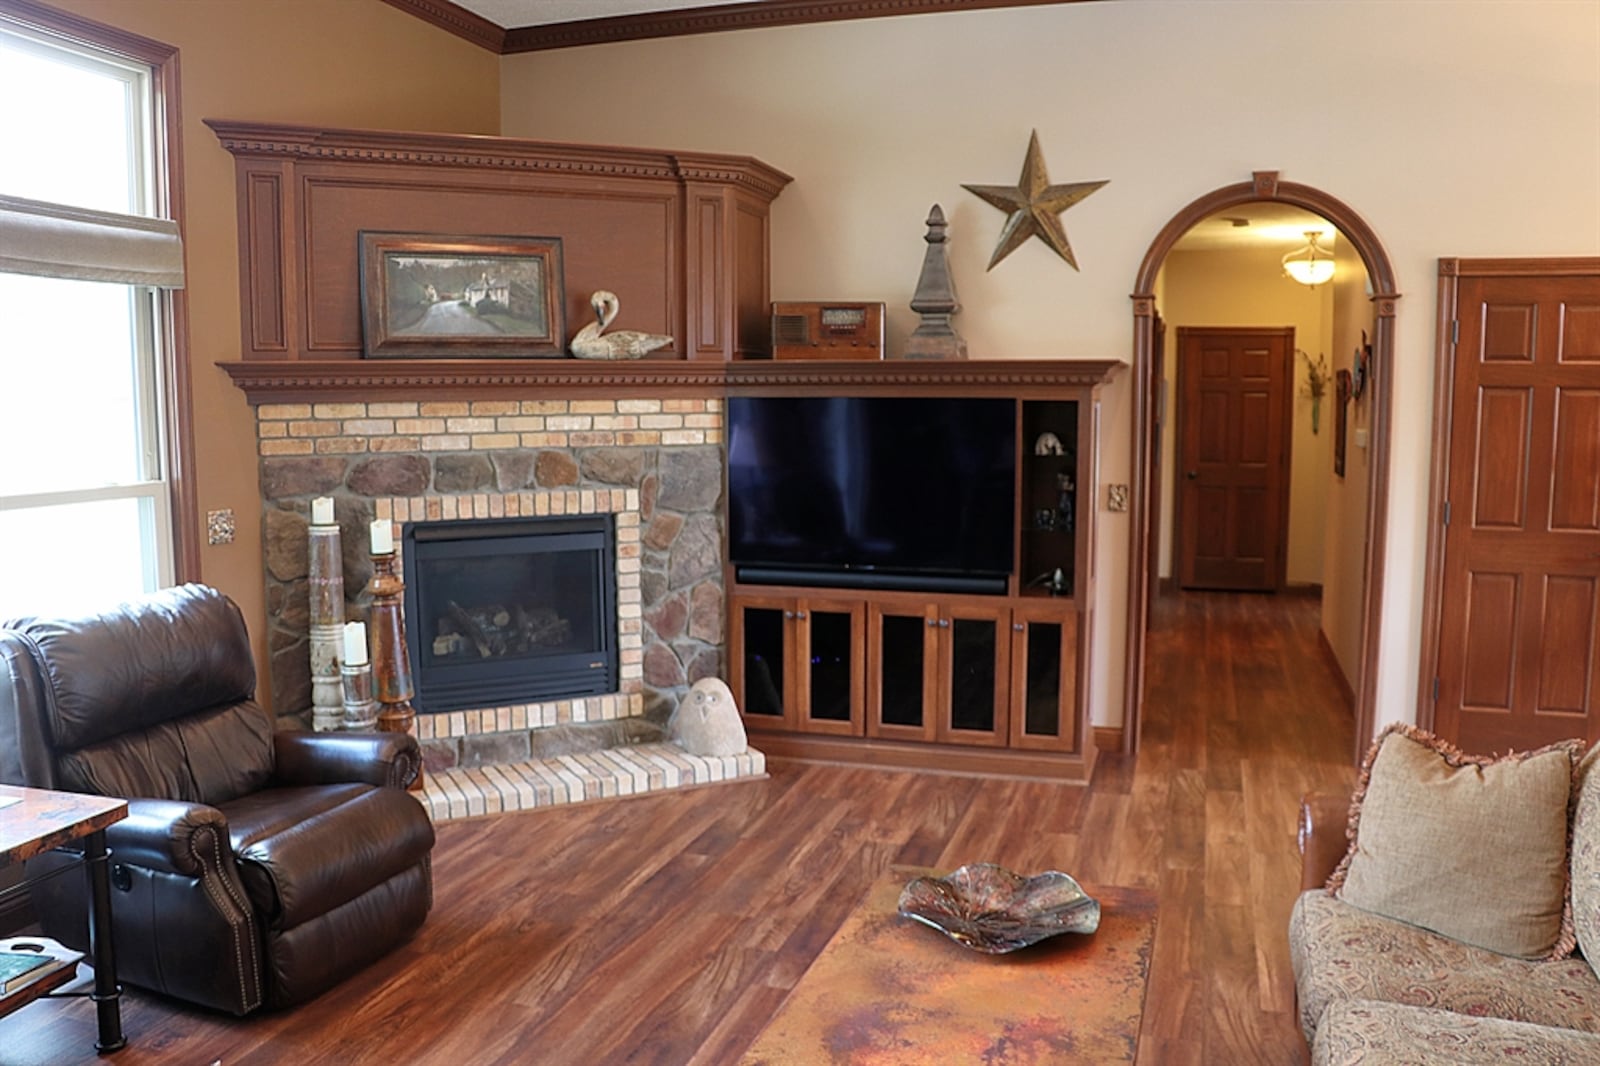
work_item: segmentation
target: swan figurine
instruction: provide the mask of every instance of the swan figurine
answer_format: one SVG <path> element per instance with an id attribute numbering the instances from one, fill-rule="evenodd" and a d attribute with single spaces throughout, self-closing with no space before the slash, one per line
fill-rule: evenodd
<path id="1" fill-rule="evenodd" d="M 573 357 L 589 359 L 613 359 L 636 358 L 671 344 L 673 337 L 630 330 L 621 330 L 608 334 L 603 332 L 616 317 L 620 308 L 620 301 L 614 293 L 601 290 L 593 293 L 590 302 L 596 316 L 596 321 L 584 326 L 570 341 L 570 350 Z"/>

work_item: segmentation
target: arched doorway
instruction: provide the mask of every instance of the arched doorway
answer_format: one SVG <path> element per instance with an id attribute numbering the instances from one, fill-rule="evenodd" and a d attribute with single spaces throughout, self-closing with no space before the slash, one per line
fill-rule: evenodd
<path id="1" fill-rule="evenodd" d="M 1154 401 L 1155 285 L 1160 269 L 1177 241 L 1196 224 L 1219 210 L 1260 201 L 1278 202 L 1311 211 L 1332 223 L 1360 255 L 1371 283 L 1374 320 L 1372 385 L 1375 391 L 1369 444 L 1373 474 L 1368 489 L 1361 609 L 1360 664 L 1352 686 L 1356 694 L 1354 760 L 1365 750 L 1373 731 L 1381 608 L 1380 590 L 1385 552 L 1395 304 L 1398 296 L 1392 267 L 1379 239 L 1363 219 L 1344 203 L 1313 187 L 1280 181 L 1276 171 L 1257 171 L 1251 181 L 1223 187 L 1197 199 L 1178 212 L 1157 235 L 1141 263 L 1132 293 L 1134 320 L 1132 461 L 1127 634 L 1126 641 L 1128 669 L 1124 694 L 1124 748 L 1131 752 L 1137 748 L 1143 699 L 1150 574 L 1151 498 L 1160 487 L 1153 483 L 1150 432 Z"/>

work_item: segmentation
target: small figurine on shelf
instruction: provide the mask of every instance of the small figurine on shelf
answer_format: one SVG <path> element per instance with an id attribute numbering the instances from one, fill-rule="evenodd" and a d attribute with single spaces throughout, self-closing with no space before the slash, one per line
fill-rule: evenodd
<path id="1" fill-rule="evenodd" d="M 1057 475 L 1057 483 L 1059 492 L 1057 510 L 1060 516 L 1056 527 L 1067 533 L 1072 533 L 1075 527 L 1075 480 L 1070 472 L 1063 472 Z"/>

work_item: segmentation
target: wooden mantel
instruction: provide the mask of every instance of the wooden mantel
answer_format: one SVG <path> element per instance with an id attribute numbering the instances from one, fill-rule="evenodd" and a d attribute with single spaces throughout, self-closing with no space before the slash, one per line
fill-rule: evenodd
<path id="1" fill-rule="evenodd" d="M 603 288 L 620 296 L 619 327 L 672 335 L 674 343 L 659 354 L 678 360 L 724 361 L 769 353 L 769 210 L 790 176 L 748 156 L 557 143 L 487 136 L 315 128 L 207 119 L 207 123 L 236 161 L 242 320 L 240 356 L 247 361 L 290 363 L 357 361 L 363 357 L 359 248 L 362 231 L 489 237 L 534 236 L 562 241 L 565 341 L 592 317 L 590 294 Z"/>
<path id="2" fill-rule="evenodd" d="M 907 392 L 1011 395 L 1020 390 L 1045 394 L 1062 389 L 1079 389 L 1107 383 L 1127 364 L 1114 360 L 1025 360 L 785 362 L 758 360 L 721 363 L 650 359 L 612 362 L 559 359 L 551 360 L 437 360 L 239 361 L 220 364 L 252 403 L 356 402 L 389 399 L 488 399 L 518 391 L 572 399 L 620 394 L 661 395 L 797 390 L 869 394 Z"/>

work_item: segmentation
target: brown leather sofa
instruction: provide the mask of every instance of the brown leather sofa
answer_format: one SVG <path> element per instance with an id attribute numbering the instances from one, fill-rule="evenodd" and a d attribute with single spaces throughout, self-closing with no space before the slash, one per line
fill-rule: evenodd
<path id="1" fill-rule="evenodd" d="M 129 798 L 129 817 L 106 831 L 112 860 L 113 933 L 122 981 L 235 1014 L 304 1002 L 371 962 L 414 934 L 431 907 L 433 827 L 419 803 L 404 790 L 421 769 L 416 739 L 403 734 L 275 733 L 273 719 L 254 699 L 255 672 L 246 627 L 237 606 L 213 589 L 187 584 L 96 615 L 69 619 L 23 619 L 0 628 L 0 782 Z M 32 890 L 32 903 L 46 934 L 83 950 L 87 940 L 84 878 L 67 874 Z M 59 851 L 30 862 L 30 876 L 72 861 Z"/>

